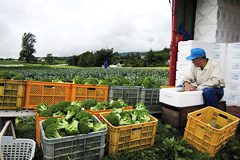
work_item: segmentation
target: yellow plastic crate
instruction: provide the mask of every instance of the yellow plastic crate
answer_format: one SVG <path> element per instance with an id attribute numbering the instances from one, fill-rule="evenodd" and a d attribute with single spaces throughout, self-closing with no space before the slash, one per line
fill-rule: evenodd
<path id="1" fill-rule="evenodd" d="M 110 112 L 106 113 L 100 113 L 100 117 L 99 118 L 101 122 L 106 123 L 108 128 L 107 131 L 106 137 L 107 143 L 106 147 L 108 148 L 108 153 L 115 156 L 119 154 L 120 152 L 125 151 L 129 152 L 148 148 L 152 147 L 154 144 L 156 131 L 156 127 L 158 123 L 158 120 L 152 116 L 151 117 L 151 121 L 149 122 L 137 124 L 122 126 L 118 126 L 116 127 L 111 124 L 107 121 L 105 117 L 107 117 Z"/>
<path id="2" fill-rule="evenodd" d="M 26 82 L 21 80 L 12 80 L 0 79 L 0 109 L 15 110 L 22 109 L 24 104 L 24 98 L 25 88 Z"/>
<path id="3" fill-rule="evenodd" d="M 184 134 L 184 139 L 190 144 L 191 144 L 197 149 L 202 152 L 207 153 L 208 153 L 210 157 L 212 157 L 219 151 L 223 144 L 225 144 L 228 142 L 229 138 L 235 134 L 239 122 L 239 118 L 236 117 L 230 114 L 220 110 L 213 107 L 205 107 L 205 108 L 192 112 L 188 114 L 188 119 Z"/>

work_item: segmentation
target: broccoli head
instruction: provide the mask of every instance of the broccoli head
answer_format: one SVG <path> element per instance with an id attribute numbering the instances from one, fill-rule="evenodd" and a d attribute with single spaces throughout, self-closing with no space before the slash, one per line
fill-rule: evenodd
<path id="1" fill-rule="evenodd" d="M 120 118 L 119 125 L 123 126 L 121 125 L 128 125 L 132 124 L 132 120 L 130 115 L 128 111 L 123 111 L 122 115 L 121 116 L 121 120 Z"/>
<path id="2" fill-rule="evenodd" d="M 38 113 L 39 113 L 44 110 L 47 110 L 48 108 L 48 106 L 44 103 L 39 103 L 36 110 L 37 112 Z"/>
<path id="3" fill-rule="evenodd" d="M 106 107 L 103 105 L 101 104 L 103 103 L 97 102 L 96 109 L 97 111 L 102 110 L 106 110 Z"/>
<path id="4" fill-rule="evenodd" d="M 75 116 L 80 110 L 81 110 L 79 106 L 73 105 L 75 106 L 71 105 L 67 107 L 63 110 L 66 111 L 67 111 L 66 117 L 64 117 L 68 120 Z"/>
<path id="5" fill-rule="evenodd" d="M 111 112 L 110 113 L 106 118 L 108 121 L 110 123 L 114 126 L 119 126 L 119 121 L 120 121 L 118 116 L 115 114 Z"/>
<path id="6" fill-rule="evenodd" d="M 66 121 L 65 117 L 61 117 L 63 118 L 58 118 L 57 121 L 57 129 L 60 130 L 65 130 L 65 128 L 67 128 L 69 124 L 67 120 Z"/>
<path id="7" fill-rule="evenodd" d="M 39 116 L 42 117 L 48 117 L 53 116 L 53 113 L 51 109 L 46 109 L 48 110 L 44 110 L 39 113 Z"/>
<path id="8" fill-rule="evenodd" d="M 52 110 L 53 114 L 54 113 L 58 112 L 58 109 L 56 104 L 51 104 L 48 108 L 48 109 Z"/>
<path id="9" fill-rule="evenodd" d="M 79 134 L 80 133 L 78 128 L 79 122 L 80 121 L 74 120 L 65 128 L 65 129 L 68 135 L 72 135 Z"/>
<path id="10" fill-rule="evenodd" d="M 44 131 L 45 130 L 47 126 L 48 126 L 53 123 L 56 123 L 57 122 L 57 118 L 55 117 L 51 117 L 53 116 L 49 117 L 44 121 L 43 126 Z"/>
<path id="11" fill-rule="evenodd" d="M 82 134 L 88 134 L 90 131 L 92 127 L 93 129 L 93 123 L 89 122 L 87 118 L 84 118 L 79 121 L 78 129 L 81 135 Z"/>
<path id="12" fill-rule="evenodd" d="M 128 106 L 120 97 L 117 101 L 119 102 L 122 108 L 128 107 Z"/>
<path id="13" fill-rule="evenodd" d="M 76 100 L 77 101 L 73 101 L 71 104 L 71 105 L 75 105 L 81 107 L 82 107 L 82 103 L 80 101 Z"/>
<path id="14" fill-rule="evenodd" d="M 148 112 L 148 110 L 147 110 L 145 105 L 142 103 L 137 103 L 135 107 L 136 110 L 143 110 Z"/>
<path id="15" fill-rule="evenodd" d="M 46 127 L 45 131 L 45 135 L 48 139 L 61 138 L 62 137 L 59 133 L 57 129 L 57 123 L 54 123 L 50 124 L 50 125 Z"/>
<path id="16" fill-rule="evenodd" d="M 122 108 L 121 103 L 117 101 L 110 101 L 110 104 L 111 108 Z"/>
<path id="17" fill-rule="evenodd" d="M 82 106 L 86 108 L 86 109 L 90 109 L 90 107 L 96 106 L 97 102 L 95 99 L 91 98 L 87 99 L 85 99 L 82 104 Z"/>
<path id="18" fill-rule="evenodd" d="M 148 112 L 142 112 L 138 115 L 138 119 L 140 123 L 150 122 L 149 121 L 151 120 L 150 116 Z"/>
<path id="19" fill-rule="evenodd" d="M 64 109 L 69 106 L 71 105 L 70 101 L 62 101 L 57 104 L 58 111 L 60 111 L 64 112 Z M 66 111 L 66 113 L 67 113 L 67 112 Z"/>
<path id="20" fill-rule="evenodd" d="M 95 123 L 93 127 L 93 130 L 94 132 L 103 130 L 107 129 L 107 124 L 104 124 L 100 122 L 99 123 Z"/>
<path id="21" fill-rule="evenodd" d="M 53 113 L 53 115 L 54 117 L 61 116 L 65 115 L 63 112 L 59 111 L 55 113 Z"/>
<path id="22" fill-rule="evenodd" d="M 134 109 L 132 110 L 130 110 L 129 113 L 131 116 L 132 121 L 133 123 L 137 120 L 138 114 L 138 110 Z"/>
<path id="23" fill-rule="evenodd" d="M 94 118 L 93 118 L 92 114 L 84 110 L 82 110 L 76 114 L 74 118 L 75 119 L 80 121 L 80 120 L 85 118 L 90 122 L 94 122 Z"/>

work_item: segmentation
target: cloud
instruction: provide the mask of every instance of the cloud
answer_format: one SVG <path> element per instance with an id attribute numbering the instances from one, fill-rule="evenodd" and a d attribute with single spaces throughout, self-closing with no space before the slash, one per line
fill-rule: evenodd
<path id="1" fill-rule="evenodd" d="M 141 0 L 114 0 L 93 0 L 89 1 L 79 0 L 33 0 L 29 1 L 19 0 L 9 0 L 4 2 L 0 7 L 0 35 L 0 58 L 18 58 L 21 46 L 22 35 L 26 32 L 30 32 L 36 36 L 36 42 L 35 46 L 36 52 L 34 55 L 43 57 L 50 53 L 56 56 L 67 56 L 78 55 L 87 51 L 95 51 L 104 48 L 114 48 L 115 52 L 141 51 L 160 50 L 170 45 L 171 33 L 171 10 L 168 1 L 150 0 L 151 1 Z"/>

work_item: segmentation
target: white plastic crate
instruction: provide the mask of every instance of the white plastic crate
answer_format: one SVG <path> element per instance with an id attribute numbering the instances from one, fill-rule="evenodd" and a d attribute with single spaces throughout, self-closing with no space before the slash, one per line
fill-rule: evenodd
<path id="1" fill-rule="evenodd" d="M 40 121 L 40 137 L 41 147 L 43 151 L 43 156 L 44 160 L 50 160 L 55 159 L 53 160 L 63 159 L 67 157 L 68 157 L 72 160 L 87 159 L 102 159 L 104 154 L 105 142 L 105 138 L 107 131 L 107 129 L 102 131 L 92 132 L 91 132 L 87 134 L 81 134 L 70 136 L 63 137 L 59 138 L 51 139 L 46 138 L 44 133 L 43 126 L 44 121 Z M 97 117 L 93 115 L 95 122 L 100 122 L 100 121 Z"/>
<path id="2" fill-rule="evenodd" d="M 160 89 L 160 102 L 173 106 L 178 107 L 182 107 L 193 106 L 200 105 L 204 104 L 202 93 L 202 91 L 195 91 L 181 92 L 177 92 L 184 89 L 181 87 L 177 87 L 179 88 L 164 88 Z"/>

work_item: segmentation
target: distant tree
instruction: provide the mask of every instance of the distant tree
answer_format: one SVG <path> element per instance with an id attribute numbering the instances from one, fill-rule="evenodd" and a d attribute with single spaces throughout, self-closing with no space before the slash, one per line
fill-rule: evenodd
<path id="1" fill-rule="evenodd" d="M 96 58 L 94 53 L 89 51 L 88 51 L 84 53 L 80 55 L 79 54 L 78 66 L 87 67 L 94 67 L 96 64 Z"/>
<path id="2" fill-rule="evenodd" d="M 33 36 L 33 34 L 29 32 L 30 33 L 24 33 L 24 35 L 22 37 L 22 50 L 20 51 L 20 55 L 19 60 L 26 60 L 27 64 L 28 63 L 32 60 L 36 60 L 35 59 L 33 55 L 36 51 L 34 48 L 34 43 L 36 43 L 36 39 L 34 34 Z"/>
<path id="3" fill-rule="evenodd" d="M 51 53 L 47 54 L 47 56 L 45 58 L 45 59 L 48 64 L 52 64 L 54 60 L 54 59 Z"/>
<path id="4" fill-rule="evenodd" d="M 108 64 L 111 60 L 113 55 L 113 48 L 111 49 L 103 49 L 96 51 L 95 56 L 96 54 L 96 67 L 99 67 L 103 65 L 105 61 L 108 61 Z"/>

